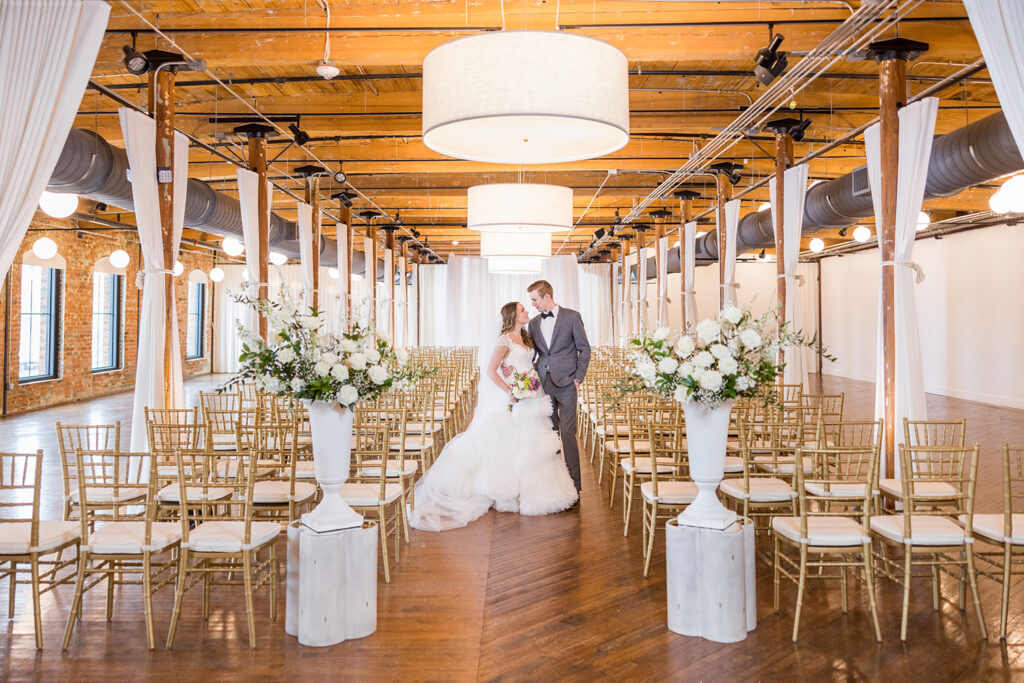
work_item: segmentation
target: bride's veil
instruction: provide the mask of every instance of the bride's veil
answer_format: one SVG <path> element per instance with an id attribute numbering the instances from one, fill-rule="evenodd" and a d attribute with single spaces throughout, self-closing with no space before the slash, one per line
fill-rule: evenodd
<path id="1" fill-rule="evenodd" d="M 477 405 L 475 409 L 474 419 L 479 416 L 507 409 L 508 401 L 506 394 L 496 385 L 487 374 L 488 366 L 500 335 L 501 325 L 500 315 L 494 317 L 491 333 L 479 344 L 479 353 L 480 375 Z"/>

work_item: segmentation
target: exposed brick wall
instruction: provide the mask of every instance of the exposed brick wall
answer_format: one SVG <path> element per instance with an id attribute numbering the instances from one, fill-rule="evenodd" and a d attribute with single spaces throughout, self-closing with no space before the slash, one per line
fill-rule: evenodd
<path id="1" fill-rule="evenodd" d="M 8 358 L 7 385 L 7 415 L 132 389 L 136 370 L 139 309 L 142 294 L 134 282 L 141 263 L 141 250 L 135 232 L 105 229 L 83 223 L 78 226 L 91 232 L 78 232 L 71 222 L 37 214 L 12 266 L 9 276 L 10 308 L 4 298 L 4 290 L 0 288 L 0 319 L 9 312 L 9 340 L 0 339 Z M 20 383 L 18 377 L 22 256 L 43 235 L 53 239 L 66 263 L 61 286 L 61 320 L 58 344 L 58 379 Z M 122 290 L 121 368 L 115 370 L 95 373 L 91 370 L 93 274 L 95 263 L 120 247 L 131 255 L 131 262 L 126 269 Z M 179 257 L 185 267 L 184 273 L 176 279 L 175 296 L 182 353 L 185 345 L 188 273 L 197 268 L 208 272 L 213 265 L 212 255 L 182 251 Z M 183 374 L 188 377 L 211 372 L 212 366 L 212 287 L 208 284 L 206 288 L 204 358 L 183 361 Z M 48 229 L 52 226 L 66 226 L 68 230 Z M 92 234 L 93 230 L 112 237 Z"/>

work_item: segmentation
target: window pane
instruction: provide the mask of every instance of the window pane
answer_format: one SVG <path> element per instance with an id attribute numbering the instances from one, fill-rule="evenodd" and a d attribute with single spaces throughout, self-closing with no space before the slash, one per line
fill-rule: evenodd
<path id="1" fill-rule="evenodd" d="M 205 284 L 201 282 L 190 282 L 188 291 L 186 337 L 186 358 L 197 358 L 203 356 L 203 324 L 205 297 Z"/>
<path id="2" fill-rule="evenodd" d="M 53 343 L 56 319 L 56 274 L 53 269 L 32 265 L 22 265 L 22 294 L 21 323 L 19 346 L 19 378 L 24 379 L 52 376 L 55 369 Z"/>
<path id="3" fill-rule="evenodd" d="M 92 345 L 92 370 L 112 369 L 118 366 L 119 335 L 120 319 L 119 321 L 120 275 L 107 273 L 94 273 L 93 282 Z"/>

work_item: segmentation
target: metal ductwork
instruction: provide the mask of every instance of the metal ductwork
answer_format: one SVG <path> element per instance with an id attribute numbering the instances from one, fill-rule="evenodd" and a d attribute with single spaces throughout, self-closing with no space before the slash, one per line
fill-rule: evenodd
<path id="1" fill-rule="evenodd" d="M 131 184 L 127 179 L 128 162 L 126 152 L 110 144 L 94 132 L 81 129 L 73 129 L 68 136 L 46 189 L 55 192 L 76 193 L 87 198 L 132 211 L 133 203 Z M 243 234 L 239 201 L 226 193 L 217 191 L 204 181 L 190 178 L 188 182 L 184 221 L 186 227 L 221 236 L 232 236 L 241 240 Z M 269 229 L 270 247 L 296 260 L 300 255 L 297 225 L 272 212 Z M 337 267 L 337 241 L 322 238 L 320 262 L 323 267 Z M 353 255 L 353 273 L 365 272 L 363 253 L 355 251 Z M 378 262 L 378 277 L 383 276 L 383 265 Z"/>

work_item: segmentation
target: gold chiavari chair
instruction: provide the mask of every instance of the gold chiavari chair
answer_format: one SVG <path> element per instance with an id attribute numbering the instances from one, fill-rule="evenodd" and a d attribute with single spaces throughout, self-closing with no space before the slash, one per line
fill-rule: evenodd
<path id="1" fill-rule="evenodd" d="M 236 449 L 236 425 L 243 421 L 242 399 L 239 392 L 200 392 L 200 405 L 202 422 L 207 425 L 211 442 L 205 444 L 205 447 L 220 451 Z M 255 421 L 246 421 L 250 424 Z"/>
<path id="2" fill-rule="evenodd" d="M 648 577 L 656 532 L 661 527 L 659 520 L 666 521 L 679 513 L 696 498 L 698 491 L 695 483 L 690 479 L 686 443 L 686 431 L 685 422 L 677 411 L 671 420 L 647 423 L 649 447 L 650 479 L 641 484 L 643 535 L 644 577 Z M 665 462 L 672 462 L 671 470 L 665 471 Z"/>
<path id="3" fill-rule="evenodd" d="M 910 421 L 904 417 L 904 443 L 913 448 L 930 446 L 964 448 L 966 441 L 966 418 L 959 421 Z M 919 481 L 914 494 L 921 498 L 928 497 L 938 502 L 957 496 L 956 488 L 944 479 L 930 479 L 926 481 Z M 881 494 L 894 501 L 899 500 L 903 494 L 902 479 L 898 478 L 881 478 L 879 485 Z M 927 458 L 915 458 L 915 466 L 931 467 Z"/>
<path id="4" fill-rule="evenodd" d="M 263 423 L 255 427 L 256 435 L 254 449 L 257 455 L 257 467 L 261 472 L 253 487 L 253 507 L 256 518 L 286 519 L 289 523 L 298 519 L 302 511 L 309 507 L 318 491 L 314 483 L 299 480 L 297 476 L 298 430 L 296 421 L 293 419 L 282 423 Z M 279 465 L 268 472 L 262 472 L 261 463 L 275 462 Z"/>
<path id="5" fill-rule="evenodd" d="M 809 471 L 795 467 L 795 487 L 797 494 L 797 514 L 793 516 L 776 516 L 772 519 L 774 604 L 774 611 L 778 614 L 780 602 L 780 578 L 784 576 L 798 586 L 792 640 L 797 642 L 806 581 L 810 579 L 840 580 L 841 605 L 844 615 L 848 610 L 848 571 L 862 572 L 866 584 L 876 640 L 881 641 L 875 595 L 870 524 L 878 459 L 878 448 L 821 448 L 798 451 L 798 457 L 811 460 Z"/>
<path id="6" fill-rule="evenodd" d="M 377 410 L 379 416 L 387 420 L 391 427 L 391 435 L 389 441 L 390 450 L 386 464 L 385 477 L 388 483 L 397 482 L 401 488 L 402 496 L 400 510 L 405 542 L 410 543 L 410 535 L 408 521 L 408 512 L 413 503 L 413 485 L 418 469 L 418 461 L 408 458 L 411 449 L 414 454 L 424 444 L 421 437 L 408 435 L 406 430 L 408 410 L 402 402 L 402 395 L 397 395 L 391 400 L 382 401 Z M 360 468 L 360 475 L 372 478 L 380 476 L 381 461 L 377 459 L 363 459 Z"/>
<path id="7" fill-rule="evenodd" d="M 621 459 L 623 510 L 624 536 L 628 536 L 631 512 L 635 491 L 658 470 L 667 475 L 678 470 L 678 462 L 674 455 L 661 456 L 661 460 L 650 458 L 651 446 L 647 427 L 652 424 L 671 423 L 679 422 L 681 411 L 679 404 L 675 401 L 665 402 L 651 395 L 645 395 L 626 405 L 629 428 L 628 435 L 629 448 L 625 458 Z M 614 497 L 614 479 L 611 493 Z"/>
<path id="8" fill-rule="evenodd" d="M 40 595 L 74 579 L 74 573 L 60 573 L 77 562 L 77 558 L 62 560 L 63 549 L 79 546 L 81 534 L 79 521 L 41 521 L 39 512 L 43 458 L 43 451 L 39 450 L 33 454 L 0 453 L 0 508 L 4 513 L 0 521 L 0 564 L 7 564 L 6 568 L 0 569 L 0 577 L 6 577 L 9 583 L 8 618 L 13 620 L 17 585 L 31 584 L 36 648 L 41 649 L 43 645 Z M 54 554 L 56 559 L 47 559 Z"/>
<path id="9" fill-rule="evenodd" d="M 962 610 L 965 606 L 965 578 L 970 587 L 983 639 L 988 637 L 978 593 L 974 556 L 973 521 L 979 447 L 939 446 L 910 447 L 900 443 L 902 493 L 902 511 L 898 514 L 877 515 L 871 518 L 870 531 L 885 545 L 902 548 L 904 556 L 902 564 L 881 553 L 874 555 L 887 576 L 904 586 L 901 628 L 901 641 L 907 639 L 910 590 L 914 567 L 929 567 L 933 588 L 933 609 L 938 610 L 940 606 L 940 573 L 946 573 L 960 581 L 959 604 Z M 937 483 L 954 491 L 938 500 L 927 492 L 933 491 Z M 958 575 L 952 574 L 951 567 L 959 567 Z"/>
<path id="10" fill-rule="evenodd" d="M 833 394 L 814 394 L 802 393 L 801 398 L 803 405 L 809 407 L 820 407 L 823 421 L 827 423 L 840 422 L 843 420 L 843 411 L 845 399 L 845 393 Z"/>
<path id="11" fill-rule="evenodd" d="M 176 479 L 177 469 L 175 454 L 178 450 L 193 450 L 199 448 L 204 434 L 204 427 L 198 420 L 198 409 L 153 409 L 145 408 L 145 414 L 149 448 L 156 458 L 157 475 L 163 484 Z"/>
<path id="12" fill-rule="evenodd" d="M 61 458 L 64 492 L 64 519 L 69 520 L 74 510 L 78 505 L 78 487 L 75 479 L 76 475 L 75 453 L 79 450 L 88 451 L 109 451 L 118 452 L 120 448 L 120 420 L 113 424 L 97 425 L 67 425 L 57 421 L 56 426 L 59 450 Z"/>
<path id="13" fill-rule="evenodd" d="M 200 581 L 188 582 L 189 575 L 199 576 L 203 585 L 203 618 L 209 620 L 211 586 L 242 585 L 244 590 L 250 649 L 256 647 L 253 595 L 255 590 L 264 585 L 269 586 L 270 620 L 276 620 L 277 584 L 278 567 L 275 543 L 282 528 L 276 521 L 255 521 L 254 516 L 254 487 L 256 483 L 257 455 L 255 451 L 243 454 L 205 451 L 181 453 L 179 457 L 180 515 L 181 549 L 173 612 L 166 645 L 172 647 L 180 617 L 184 594 Z M 212 505 L 210 491 L 230 487 L 234 492 L 227 501 Z"/>
<path id="14" fill-rule="evenodd" d="M 883 434 L 883 423 L 882 419 L 871 421 L 849 421 L 829 422 L 822 419 L 817 424 L 819 446 L 831 448 L 856 448 L 876 446 L 881 447 L 881 441 Z"/>
<path id="15" fill-rule="evenodd" d="M 604 473 L 606 469 L 611 480 L 609 501 L 611 507 L 614 503 L 615 486 L 621 459 L 629 453 L 629 432 L 630 428 L 627 411 L 627 404 L 637 399 L 633 396 L 628 396 L 623 398 L 616 403 L 612 396 L 607 396 L 604 410 L 602 423 L 597 430 L 600 446 L 598 485 L 602 485 Z"/>
<path id="16" fill-rule="evenodd" d="M 87 460 L 81 451 L 76 461 L 81 504 L 81 535 L 75 593 L 62 647 L 67 650 L 76 621 L 81 617 L 83 594 L 105 580 L 107 593 L 106 616 L 109 621 L 112 617 L 116 585 L 142 585 L 147 642 L 149 649 L 155 648 L 153 624 L 152 595 L 161 588 L 174 582 L 178 565 L 179 543 L 182 536 L 178 522 L 156 522 L 156 481 L 155 460 L 147 454 L 135 453 L 94 453 Z M 142 488 L 145 492 L 141 516 L 125 519 L 120 516 L 121 506 L 115 502 L 120 497 L 119 490 L 125 488 Z M 139 580 L 125 579 L 126 574 L 139 574 Z"/>
<path id="17" fill-rule="evenodd" d="M 739 426 L 739 443 L 743 466 L 743 477 L 722 479 L 719 489 L 722 494 L 731 500 L 743 516 L 755 520 L 755 530 L 768 530 L 773 515 L 787 513 L 792 514 L 796 493 L 783 472 L 788 467 L 791 477 L 797 453 L 790 444 L 781 443 L 780 432 L 793 429 L 793 425 L 780 425 L 776 423 L 756 424 L 741 422 Z M 756 520 L 764 518 L 768 520 L 758 526 Z"/>
<path id="18" fill-rule="evenodd" d="M 415 477 L 417 471 L 426 472 L 433 463 L 439 452 L 440 433 L 443 428 L 441 422 L 435 419 L 435 414 L 432 408 L 433 382 L 426 381 L 411 391 L 397 396 L 408 409 L 408 421 L 406 425 L 407 437 L 405 443 L 406 455 L 419 460 L 418 466 L 407 476 Z M 411 459 L 406 465 L 406 470 L 417 464 Z"/>
<path id="19" fill-rule="evenodd" d="M 784 408 L 797 407 L 802 404 L 802 397 L 803 389 L 801 384 L 780 384 L 775 387 L 777 394 L 779 405 Z"/>
<path id="20" fill-rule="evenodd" d="M 975 551 L 975 557 L 984 563 L 985 571 L 977 570 L 980 574 L 1001 583 L 1002 588 L 1000 626 L 1000 638 L 1005 640 L 1007 631 L 1008 613 L 1012 576 L 1024 574 L 1024 569 L 1019 568 L 1020 558 L 1024 556 L 1024 447 L 1011 447 L 1005 441 L 1002 445 L 1003 477 L 1003 512 L 974 514 L 972 528 L 975 537 L 999 550 Z"/>

